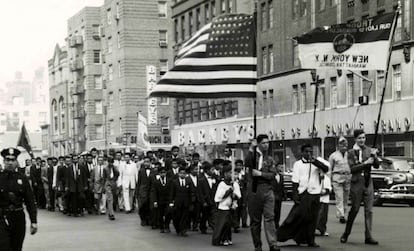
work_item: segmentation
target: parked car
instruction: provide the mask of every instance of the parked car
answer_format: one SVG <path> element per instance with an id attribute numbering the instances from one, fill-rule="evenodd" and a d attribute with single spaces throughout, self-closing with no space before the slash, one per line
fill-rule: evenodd
<path id="1" fill-rule="evenodd" d="M 373 180 L 374 190 L 374 205 L 380 206 L 384 203 L 395 203 L 408 204 L 412 207 L 414 207 L 414 158 L 394 156 L 387 157 L 381 158 L 380 168 L 371 170 L 371 176 Z"/>

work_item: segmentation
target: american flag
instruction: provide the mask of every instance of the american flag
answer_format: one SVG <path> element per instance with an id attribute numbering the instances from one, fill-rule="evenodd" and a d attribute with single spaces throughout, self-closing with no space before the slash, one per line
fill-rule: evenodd
<path id="1" fill-rule="evenodd" d="M 217 98 L 240 97 L 256 97 L 256 91 L 257 74 L 256 70 L 257 66 L 255 32 L 255 23 L 252 15 L 242 14 L 227 14 L 214 18 L 212 22 L 201 28 L 198 32 L 182 45 L 177 55 L 174 67 L 167 72 L 159 81 L 150 94 L 150 96 L 166 96 L 180 98 Z"/>

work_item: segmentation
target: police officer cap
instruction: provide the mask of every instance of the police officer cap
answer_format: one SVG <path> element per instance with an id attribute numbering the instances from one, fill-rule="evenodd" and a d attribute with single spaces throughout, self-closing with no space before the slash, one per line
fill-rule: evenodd
<path id="1" fill-rule="evenodd" d="M 9 156 L 14 156 L 16 159 L 21 152 L 18 149 L 10 147 L 11 148 L 6 148 L 1 151 L 1 155 L 4 159 L 5 158 Z"/>

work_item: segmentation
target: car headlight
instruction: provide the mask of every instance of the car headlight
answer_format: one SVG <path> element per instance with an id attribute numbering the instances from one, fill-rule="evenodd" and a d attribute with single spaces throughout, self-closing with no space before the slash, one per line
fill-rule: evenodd
<path id="1" fill-rule="evenodd" d="M 385 177 L 384 180 L 385 181 L 387 185 L 391 185 L 393 182 L 393 178 L 389 176 L 390 177 Z"/>
<path id="2" fill-rule="evenodd" d="M 408 179 L 407 180 L 407 175 L 403 173 L 398 173 L 391 176 L 391 177 L 394 183 L 398 184 L 405 183 L 406 183 Z"/>

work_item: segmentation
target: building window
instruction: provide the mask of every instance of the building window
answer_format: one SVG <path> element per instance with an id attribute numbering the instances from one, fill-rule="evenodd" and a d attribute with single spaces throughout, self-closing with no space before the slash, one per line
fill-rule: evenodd
<path id="1" fill-rule="evenodd" d="M 267 4 L 263 3 L 261 5 L 261 30 L 264 31 L 266 30 L 266 23 L 267 25 L 266 18 L 266 5 Z"/>
<path id="2" fill-rule="evenodd" d="M 102 87 L 102 77 L 99 75 L 94 75 L 94 83 L 95 89 L 102 89 L 103 85 Z"/>
<path id="3" fill-rule="evenodd" d="M 274 100 L 274 91 L 273 89 L 269 89 L 269 98 L 268 96 L 269 102 L 269 114 L 273 114 L 275 113 L 274 109 L 275 105 Z"/>
<path id="4" fill-rule="evenodd" d="M 364 12 L 368 12 L 369 10 L 369 1 L 361 1 L 362 5 L 362 11 Z"/>
<path id="5" fill-rule="evenodd" d="M 302 17 L 307 15 L 307 1 L 309 0 L 301 0 L 300 9 L 300 16 Z"/>
<path id="6" fill-rule="evenodd" d="M 160 47 L 167 47 L 168 43 L 167 42 L 167 31 L 165 30 L 159 30 L 159 43 Z"/>
<path id="7" fill-rule="evenodd" d="M 168 60 L 164 59 L 161 59 L 160 62 L 160 74 L 161 76 L 165 74 L 168 70 Z"/>
<path id="8" fill-rule="evenodd" d="M 110 92 L 108 96 L 108 109 L 112 109 L 114 104 L 114 97 L 113 92 Z"/>
<path id="9" fill-rule="evenodd" d="M 117 32 L 117 47 L 118 49 L 121 48 L 121 39 L 120 32 Z"/>
<path id="10" fill-rule="evenodd" d="M 381 100 L 381 96 L 382 96 L 383 89 L 385 82 L 385 72 L 383 71 L 377 71 L 377 96 L 378 96 L 377 100 Z M 390 89 L 393 89 L 391 88 L 386 88 L 385 97 L 384 95 L 384 100 L 390 100 L 392 97 L 392 93 Z"/>
<path id="11" fill-rule="evenodd" d="M 185 39 L 185 18 L 184 14 L 181 18 L 181 40 L 184 41 Z"/>
<path id="12" fill-rule="evenodd" d="M 93 62 L 96 64 L 100 64 L 101 62 L 101 51 L 99 50 L 93 50 Z"/>
<path id="13" fill-rule="evenodd" d="M 392 80 L 393 92 L 394 96 L 394 100 L 401 100 L 401 65 L 399 64 L 395 65 L 393 65 Z"/>
<path id="14" fill-rule="evenodd" d="M 169 128 L 170 124 L 170 120 L 169 117 L 161 117 L 160 121 L 161 127 Z"/>
<path id="15" fill-rule="evenodd" d="M 349 106 L 353 106 L 354 104 L 354 78 L 353 74 L 349 74 L 345 77 L 347 77 L 346 84 L 346 89 L 347 105 Z"/>
<path id="16" fill-rule="evenodd" d="M 361 79 L 361 95 L 364 96 L 366 95 L 370 97 L 368 98 L 372 101 L 373 98 L 371 94 L 371 82 L 364 79 Z M 368 71 L 362 71 L 361 73 L 363 77 L 368 78 Z"/>
<path id="17" fill-rule="evenodd" d="M 337 83 L 337 79 L 338 78 L 334 77 L 332 78 L 331 79 L 331 108 L 336 108 L 338 103 L 338 94 Z"/>
<path id="18" fill-rule="evenodd" d="M 268 72 L 267 65 L 268 67 L 268 60 L 267 49 L 266 47 L 262 47 L 262 74 L 267 74 Z"/>
<path id="19" fill-rule="evenodd" d="M 265 89 L 263 92 L 262 90 L 263 100 L 263 116 L 267 116 L 268 114 L 268 107 L 267 92 Z"/>
<path id="20" fill-rule="evenodd" d="M 229 0 L 228 5 L 228 13 L 233 13 L 234 9 L 233 11 L 233 0 Z"/>
<path id="21" fill-rule="evenodd" d="M 292 41 L 293 45 L 292 44 L 293 48 L 293 66 L 295 67 L 299 67 L 300 65 L 299 55 L 298 44 L 296 41 Z"/>
<path id="22" fill-rule="evenodd" d="M 221 13 L 226 13 L 226 0 L 221 0 Z"/>
<path id="23" fill-rule="evenodd" d="M 269 0 L 268 5 L 268 26 L 270 29 L 273 28 L 274 17 L 273 0 Z"/>
<path id="24" fill-rule="evenodd" d="M 103 114 L 103 102 L 100 100 L 96 100 L 95 103 L 95 114 Z"/>
<path id="25" fill-rule="evenodd" d="M 158 2 L 158 13 L 159 17 L 166 18 L 167 16 L 167 3 L 163 1 L 159 1 L 161 2 Z"/>
<path id="26" fill-rule="evenodd" d="M 167 97 L 161 97 L 160 100 L 160 104 L 163 105 L 169 105 L 169 98 Z"/>
<path id="27" fill-rule="evenodd" d="M 104 129 L 103 125 L 95 125 L 96 131 L 96 139 L 103 139 L 104 137 Z"/>
<path id="28" fill-rule="evenodd" d="M 187 13 L 189 14 L 189 36 L 191 36 L 192 35 L 194 30 L 193 31 L 194 24 L 193 13 L 191 12 Z"/>
<path id="29" fill-rule="evenodd" d="M 325 8 L 326 0 L 319 0 L 318 2 L 319 6 L 318 10 L 321 11 L 325 10 Z"/>
<path id="30" fill-rule="evenodd" d="M 347 7 L 347 12 L 349 17 L 354 15 L 355 0 L 348 0 Z"/>
<path id="31" fill-rule="evenodd" d="M 210 22 L 210 11 L 211 11 L 209 7 L 209 6 L 208 2 L 206 5 L 205 3 L 204 10 L 205 24 L 206 24 Z"/>
<path id="32" fill-rule="evenodd" d="M 113 47 L 112 37 L 108 37 L 107 44 L 107 51 L 108 53 L 112 53 L 112 45 Z"/>
<path id="33" fill-rule="evenodd" d="M 113 80 L 113 69 L 112 64 L 109 64 L 108 67 L 108 80 L 111 81 Z"/>
<path id="34" fill-rule="evenodd" d="M 121 78 L 122 74 L 121 61 L 118 61 L 117 65 L 118 63 L 118 78 Z"/>
<path id="35" fill-rule="evenodd" d="M 109 123 L 109 135 L 115 135 L 115 124 L 113 120 L 110 120 Z"/>
<path id="36" fill-rule="evenodd" d="M 300 105 L 299 100 L 298 85 L 293 85 L 292 88 L 292 112 L 294 113 L 298 113 L 299 111 Z"/>
<path id="37" fill-rule="evenodd" d="M 107 23 L 109 26 L 112 22 L 112 18 L 111 9 L 107 9 Z"/>
<path id="38" fill-rule="evenodd" d="M 336 6 L 337 4 L 337 0 L 328 0 L 329 2 L 329 6 L 332 7 Z"/>
<path id="39" fill-rule="evenodd" d="M 195 22 L 196 21 L 195 25 L 196 25 L 195 29 L 198 30 L 200 29 L 201 21 L 201 17 L 200 8 L 197 8 L 196 11 L 196 18 Z"/>
<path id="40" fill-rule="evenodd" d="M 274 70 L 274 58 L 273 49 L 273 45 L 269 45 L 268 49 L 268 53 L 269 69 L 268 68 L 269 73 L 273 72 Z"/>
<path id="41" fill-rule="evenodd" d="M 215 0 L 213 0 L 211 3 L 211 19 L 213 19 L 216 15 L 216 9 Z"/>
<path id="42" fill-rule="evenodd" d="M 302 83 L 301 85 L 300 83 L 300 111 L 302 112 L 306 112 L 306 83 Z"/>
<path id="43" fill-rule="evenodd" d="M 60 120 L 60 132 L 64 133 L 63 132 L 65 129 L 65 106 L 63 98 L 62 97 L 59 101 Z"/>
<path id="44" fill-rule="evenodd" d="M 319 110 L 325 110 L 326 107 L 325 102 L 325 86 L 322 82 L 322 84 L 320 84 L 318 88 L 319 88 L 318 93 L 318 106 Z"/>
<path id="45" fill-rule="evenodd" d="M 292 0 L 292 19 L 297 19 L 299 16 L 300 5 L 299 2 L 301 0 Z"/>
<path id="46" fill-rule="evenodd" d="M 174 39 L 175 43 L 178 43 L 179 34 L 178 27 L 178 19 L 175 19 L 174 22 Z"/>

